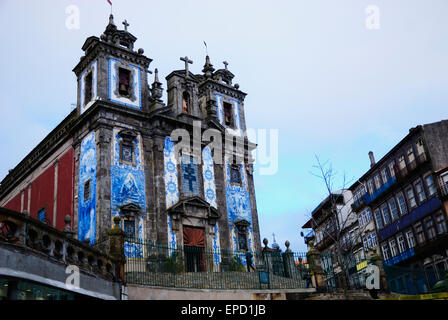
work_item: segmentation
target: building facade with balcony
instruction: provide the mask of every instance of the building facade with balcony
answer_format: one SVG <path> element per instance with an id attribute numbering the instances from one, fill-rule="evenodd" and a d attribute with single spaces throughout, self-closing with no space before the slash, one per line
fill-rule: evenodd
<path id="1" fill-rule="evenodd" d="M 356 216 L 351 213 L 352 195 L 351 191 L 345 189 L 334 192 L 320 203 L 311 213 L 311 218 L 301 228 L 311 230 L 305 233 L 304 239 L 309 248 L 312 247 L 318 250 L 321 256 L 321 265 L 325 283 L 329 290 L 343 287 L 342 280 L 345 269 L 349 269 L 355 267 L 352 253 L 353 246 L 350 238 L 347 241 L 347 236 L 353 236 L 353 244 L 356 238 L 354 234 L 357 222 Z"/>
<path id="2" fill-rule="evenodd" d="M 364 249 L 363 244 L 361 233 L 362 229 L 360 228 L 359 223 L 357 219 L 351 219 L 350 221 L 351 223 L 342 231 L 341 238 L 341 246 L 343 250 L 343 254 L 347 268 L 349 284 L 350 288 L 358 289 L 363 287 L 365 282 L 365 277 L 363 273 L 363 267 L 361 270 L 359 267 L 362 262 L 366 260 L 366 254 Z M 351 215 L 355 216 L 354 211 Z"/>
<path id="3" fill-rule="evenodd" d="M 370 259 L 375 256 L 380 256 L 380 251 L 377 239 L 377 233 L 374 220 L 371 209 L 367 204 L 367 198 L 365 194 L 367 189 L 363 183 L 358 181 L 349 188 L 352 191 L 354 199 L 352 206 L 352 210 L 356 214 L 358 223 L 357 224 L 357 228 L 359 240 L 359 248 L 355 250 L 354 255 L 356 262 L 356 270 L 358 274 L 358 281 L 361 286 L 365 286 L 366 273 L 366 269 L 369 264 Z"/>
<path id="4" fill-rule="evenodd" d="M 364 223 L 364 219 L 368 220 L 366 231 L 363 236 L 364 247 L 369 246 L 369 239 L 365 235 L 371 233 L 370 242 L 378 244 L 384 266 L 397 266 L 415 268 L 435 269 L 437 265 L 443 265 L 445 270 L 448 259 L 448 241 L 446 225 L 447 211 L 443 203 L 444 199 L 441 190 L 438 185 L 438 171 L 448 165 L 448 121 L 444 121 L 423 125 L 410 129 L 409 134 L 396 145 L 380 160 L 376 163 L 371 153 L 371 168 L 350 188 L 354 194 L 354 200 L 353 209 L 357 212 L 360 223 Z M 374 220 L 376 232 L 371 228 Z M 435 280 L 441 277 L 435 272 Z"/>

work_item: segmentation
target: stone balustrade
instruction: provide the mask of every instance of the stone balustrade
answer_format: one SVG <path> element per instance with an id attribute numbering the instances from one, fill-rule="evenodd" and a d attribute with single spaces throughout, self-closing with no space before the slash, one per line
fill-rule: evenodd
<path id="1" fill-rule="evenodd" d="M 60 231 L 36 219 L 30 217 L 26 211 L 21 213 L 3 208 L 0 208 L 0 245 L 13 247 L 31 254 L 42 256 L 53 262 L 59 262 L 68 265 L 75 265 L 79 267 L 80 271 L 95 276 L 99 276 L 107 280 L 114 281 L 121 279 L 119 271 L 119 262 L 109 255 L 74 238 L 74 233 L 70 226 L 71 220 L 68 215 L 65 219 L 66 226 L 64 231 Z"/>

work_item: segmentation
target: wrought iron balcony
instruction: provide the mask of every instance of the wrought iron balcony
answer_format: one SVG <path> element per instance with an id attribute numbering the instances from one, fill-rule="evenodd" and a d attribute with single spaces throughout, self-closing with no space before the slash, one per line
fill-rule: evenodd
<path id="1" fill-rule="evenodd" d="M 405 179 L 408 175 L 425 163 L 428 162 L 429 159 L 425 152 L 417 156 L 414 160 L 410 162 L 403 168 L 399 168 L 397 173 L 397 177 L 400 181 L 401 180 Z"/>
<path id="2" fill-rule="evenodd" d="M 417 156 L 417 160 L 418 164 L 422 164 L 428 161 L 429 159 L 426 154 L 427 153 L 423 153 Z"/>
<path id="3" fill-rule="evenodd" d="M 352 210 L 353 211 L 357 212 L 367 205 L 368 194 L 366 192 L 365 194 L 355 201 L 354 202 L 351 206 Z"/>
<path id="4" fill-rule="evenodd" d="M 408 167 L 403 167 L 405 168 L 399 168 L 397 174 L 397 178 L 400 180 L 402 180 L 407 177 L 407 176 L 409 172 L 407 168 Z"/>
<path id="5" fill-rule="evenodd" d="M 393 177 L 390 179 L 385 183 L 377 190 L 371 195 L 367 194 L 366 195 L 366 203 L 367 205 L 371 203 L 377 199 L 393 186 L 396 182 L 397 181 L 395 177 Z"/>
<path id="6" fill-rule="evenodd" d="M 415 255 L 414 248 L 412 248 L 410 249 L 405 251 L 385 261 L 384 262 L 385 265 L 393 265 L 405 260 Z"/>
<path id="7" fill-rule="evenodd" d="M 412 210 L 412 211 L 396 220 L 381 230 L 378 231 L 378 235 L 379 241 L 386 239 L 400 231 L 405 229 L 409 226 L 420 220 L 429 214 L 439 209 L 442 205 L 442 203 L 438 197 L 433 197 L 416 208 Z"/>

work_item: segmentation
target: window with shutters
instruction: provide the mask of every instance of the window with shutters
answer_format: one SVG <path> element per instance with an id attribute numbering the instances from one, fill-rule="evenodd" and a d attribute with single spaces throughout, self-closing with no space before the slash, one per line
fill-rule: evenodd
<path id="1" fill-rule="evenodd" d="M 397 200 L 398 205 L 400 212 L 401 215 L 403 215 L 407 213 L 406 201 L 404 196 L 402 192 L 398 193 L 396 198 Z"/>
<path id="2" fill-rule="evenodd" d="M 429 240 L 434 239 L 436 235 L 436 231 L 435 228 L 434 223 L 431 217 L 426 217 L 424 221 L 427 235 Z"/>
<path id="3" fill-rule="evenodd" d="M 425 237 L 423 227 L 421 223 L 420 222 L 416 224 L 414 226 L 417 238 L 417 242 L 420 244 L 421 244 L 425 242 Z"/>
<path id="4" fill-rule="evenodd" d="M 433 196 L 436 192 L 437 191 L 434 182 L 432 175 L 429 175 L 424 178 L 427 188 L 428 188 L 429 196 Z"/>
<path id="5" fill-rule="evenodd" d="M 384 220 L 385 225 L 387 225 L 391 222 L 390 217 L 389 209 L 388 208 L 387 204 L 383 205 L 381 209 L 383 218 Z"/>
<path id="6" fill-rule="evenodd" d="M 398 252 L 395 239 L 393 239 L 389 241 L 390 250 L 392 258 L 393 257 L 395 257 L 398 253 Z"/>
<path id="7" fill-rule="evenodd" d="M 393 197 L 392 199 L 390 199 L 388 203 L 389 205 L 390 213 L 391 211 L 392 220 L 395 220 L 399 218 L 399 214 L 397 206 Z"/>
<path id="8" fill-rule="evenodd" d="M 404 237 L 403 236 L 401 233 L 400 236 L 399 234 L 397 238 L 398 244 L 398 248 L 400 253 L 402 253 L 406 250 Z"/>
<path id="9" fill-rule="evenodd" d="M 382 229 L 384 226 L 383 220 L 382 220 L 380 211 L 381 210 L 377 209 L 374 214 L 377 226 L 378 229 Z"/>
<path id="10" fill-rule="evenodd" d="M 437 230 L 439 234 L 443 234 L 447 232 L 446 219 L 445 221 L 444 213 L 442 212 L 440 212 L 436 214 L 436 220 Z"/>
<path id="11" fill-rule="evenodd" d="M 384 260 L 388 260 L 390 258 L 389 249 L 387 244 L 384 244 L 382 247 L 382 251 Z"/>
<path id="12" fill-rule="evenodd" d="M 412 208 L 417 206 L 417 205 L 413 189 L 411 187 L 407 189 L 406 192 L 408 198 L 409 206 Z"/>
<path id="13" fill-rule="evenodd" d="M 423 185 L 421 181 L 417 181 L 419 182 L 415 183 L 415 188 L 419 202 L 421 203 L 425 201 L 426 200 L 426 196 L 424 190 Z"/>
<path id="14" fill-rule="evenodd" d="M 415 246 L 415 240 L 414 235 L 412 230 L 408 230 L 406 233 L 406 237 L 409 249 L 410 248 L 416 247 Z"/>

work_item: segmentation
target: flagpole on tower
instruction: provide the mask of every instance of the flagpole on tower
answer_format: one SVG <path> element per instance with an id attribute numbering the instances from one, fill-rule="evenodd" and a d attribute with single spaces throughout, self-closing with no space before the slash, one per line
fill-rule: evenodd
<path id="1" fill-rule="evenodd" d="M 205 41 L 203 41 L 203 42 L 205 46 L 206 52 L 206 56 L 208 56 L 208 49 L 207 45 Z"/>
<path id="2" fill-rule="evenodd" d="M 113 5 L 111 0 L 107 0 L 108 4 L 109 3 L 111 10 L 111 16 L 113 14 L 113 10 L 111 9 L 113 9 Z"/>

